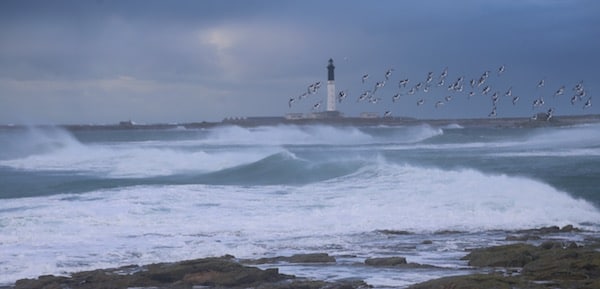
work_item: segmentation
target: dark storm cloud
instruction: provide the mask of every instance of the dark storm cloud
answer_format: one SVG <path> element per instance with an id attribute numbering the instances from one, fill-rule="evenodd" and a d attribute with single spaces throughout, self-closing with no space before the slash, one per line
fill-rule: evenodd
<path id="1" fill-rule="evenodd" d="M 453 78 L 460 76 L 473 77 L 504 64 L 511 79 L 501 89 L 513 85 L 525 94 L 535 94 L 535 83 L 541 78 L 547 78 L 549 85 L 572 84 L 583 79 L 591 89 L 600 84 L 595 68 L 600 65 L 597 53 L 600 48 L 598 1 L 536 1 L 229 1 L 1 1 L 0 9 L 0 122 L 19 121 L 21 117 L 43 122 L 107 122 L 128 118 L 150 121 L 181 121 L 216 120 L 229 116 L 260 115 L 281 115 L 287 112 L 309 112 L 312 104 L 307 102 L 289 110 L 286 99 L 304 91 L 307 85 L 324 77 L 326 61 L 331 57 L 335 58 L 338 89 L 349 89 L 355 98 L 363 89 L 359 79 L 364 72 L 372 73 L 373 79 L 382 77 L 385 70 L 395 68 L 394 77 L 422 78 L 429 70 L 438 73 L 447 65 Z M 442 110 L 417 111 L 405 107 L 415 101 L 394 108 L 398 113 L 418 117 L 481 117 L 487 115 L 489 102 L 465 102 Z M 368 107 L 354 103 L 341 104 L 340 109 L 351 115 L 370 110 L 385 110 L 389 103 Z M 517 115 L 530 114 L 530 107 L 505 111 Z M 390 95 L 394 92 L 391 85 L 381 92 Z M 65 104 L 78 106 L 79 110 L 65 109 Z"/>

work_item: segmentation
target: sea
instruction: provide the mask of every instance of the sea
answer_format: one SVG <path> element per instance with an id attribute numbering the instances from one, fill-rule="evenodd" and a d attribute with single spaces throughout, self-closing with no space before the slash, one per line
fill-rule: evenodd
<path id="1" fill-rule="evenodd" d="M 315 124 L 299 125 L 282 124 L 251 127 L 228 125 L 200 128 L 174 127 L 170 129 L 67 129 L 59 127 L 0 128 L 0 285 L 7 286 L 22 278 L 35 278 L 41 275 L 67 275 L 73 272 L 126 265 L 176 261 L 230 254 L 242 260 L 310 253 L 327 253 L 337 259 L 334 264 L 270 264 L 284 273 L 313 279 L 330 280 L 361 279 L 377 288 L 402 288 L 434 278 L 475 272 L 462 258 L 470 249 L 511 243 L 507 236 L 526 229 L 572 225 L 582 230 L 552 234 L 550 238 L 583 244 L 600 238 L 600 124 L 536 127 L 464 127 L 458 124 L 439 126 L 424 124 L 359 126 Z M 428 268 L 379 268 L 363 265 L 366 258 L 404 256 L 408 262 L 436 266 Z"/>

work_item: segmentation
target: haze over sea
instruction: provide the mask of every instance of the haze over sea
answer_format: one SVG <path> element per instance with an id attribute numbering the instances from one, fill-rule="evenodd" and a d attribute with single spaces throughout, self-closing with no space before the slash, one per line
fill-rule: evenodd
<path id="1" fill-rule="evenodd" d="M 555 237 L 581 243 L 600 236 L 600 123 L 558 127 L 505 128 L 417 125 L 395 126 L 339 126 L 315 125 L 225 126 L 198 129 L 114 130 L 105 129 L 71 130 L 50 127 L 0 130 L 0 247 L 0 284 L 10 284 L 18 279 L 131 264 L 143 264 L 231 254 L 239 258 L 258 258 L 303 253 L 326 252 L 340 260 L 333 266 L 279 265 L 281 273 L 332 280 L 356 276 L 377 287 L 402 287 L 437 277 L 468 273 L 466 261 L 460 261 L 466 249 L 507 243 L 506 234 L 515 230 L 572 224 L 584 231 L 559 234 Z M 366 257 L 405 256 L 409 262 L 440 266 L 442 269 L 375 269 L 356 265 Z"/>

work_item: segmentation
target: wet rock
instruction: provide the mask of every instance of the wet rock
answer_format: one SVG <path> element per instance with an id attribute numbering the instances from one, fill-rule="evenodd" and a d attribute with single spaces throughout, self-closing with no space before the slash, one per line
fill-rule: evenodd
<path id="1" fill-rule="evenodd" d="M 408 263 L 405 257 L 383 257 L 381 258 L 367 258 L 364 263 L 369 266 L 382 267 L 396 267 L 406 269 L 426 269 L 439 268 L 431 265 L 424 264 L 414 263 Z"/>
<path id="2" fill-rule="evenodd" d="M 525 265 L 522 271 L 524 275 L 536 280 L 582 280 L 595 279 L 600 281 L 600 252 L 593 250 L 588 250 L 584 248 L 555 248 L 548 250 L 544 250 L 536 260 Z"/>
<path id="3" fill-rule="evenodd" d="M 439 230 L 441 231 L 437 231 L 433 234 L 440 235 L 446 235 L 459 234 L 464 233 L 463 231 L 453 230 Z"/>
<path id="4" fill-rule="evenodd" d="M 409 235 L 414 234 L 408 231 L 398 230 L 389 230 L 385 229 L 387 230 L 378 230 L 376 231 L 382 234 L 389 235 Z"/>
<path id="5" fill-rule="evenodd" d="M 373 288 L 362 280 L 342 280 L 334 283 L 322 281 L 314 280 L 296 280 L 292 281 L 284 281 L 279 283 L 263 284 L 259 285 L 256 289 L 362 289 Z"/>
<path id="6" fill-rule="evenodd" d="M 309 254 L 296 254 L 288 257 L 282 256 L 275 257 L 271 258 L 265 258 L 245 260 L 241 260 L 241 263 L 248 264 L 258 265 L 259 264 L 271 264 L 283 262 L 292 263 L 336 263 L 336 258 L 325 253 L 311 253 Z"/>
<path id="7" fill-rule="evenodd" d="M 567 225 L 560 229 L 562 230 L 559 231 L 564 232 L 581 232 L 582 230 L 573 226 L 574 225 Z"/>
<path id="8" fill-rule="evenodd" d="M 513 244 L 509 245 L 499 246 L 472 250 L 468 255 L 463 258 L 463 260 L 469 260 L 469 265 L 477 267 L 521 267 L 537 258 L 537 253 L 540 249 L 532 245 L 524 244 Z"/>
<path id="9" fill-rule="evenodd" d="M 195 286 L 203 286 L 227 288 L 243 288 L 269 284 L 276 288 L 275 284 L 288 280 L 294 281 L 294 276 L 280 274 L 277 269 L 262 270 L 258 268 L 242 266 L 230 256 L 218 258 L 209 258 L 171 263 L 164 263 L 142 266 L 141 269 L 130 274 L 122 274 L 123 268 L 87 271 L 75 273 L 69 277 L 43 276 L 36 279 L 24 279 L 16 282 L 15 289 L 45 289 L 62 288 L 85 289 L 146 287 L 167 288 L 191 288 Z"/>
<path id="10" fill-rule="evenodd" d="M 407 263 L 406 258 L 402 257 L 385 257 L 381 258 L 368 258 L 364 261 L 366 265 L 375 266 L 391 266 L 406 265 Z"/>
<path id="11" fill-rule="evenodd" d="M 572 225 L 567 225 L 561 228 L 557 226 L 551 226 L 538 228 L 534 229 L 522 230 L 518 231 L 518 233 L 527 234 L 535 234 L 540 235 L 555 234 L 560 233 L 577 232 L 581 232 L 581 229 L 577 228 Z"/>
<path id="12" fill-rule="evenodd" d="M 543 286 L 514 278 L 506 277 L 499 275 L 475 274 L 471 275 L 446 277 L 428 281 L 408 287 L 410 289 L 480 289 L 484 288 L 488 289 L 505 289 L 522 288 L 535 289 L 548 288 Z"/>
<path id="13" fill-rule="evenodd" d="M 504 239 L 507 241 L 521 241 L 536 240 L 540 240 L 541 238 L 540 236 L 534 235 L 524 234 L 526 235 L 509 235 Z"/>
<path id="14" fill-rule="evenodd" d="M 48 275 L 44 275 L 34 279 L 26 279 L 18 280 L 15 285 L 15 288 L 32 289 L 37 289 L 41 288 L 46 289 L 57 288 L 61 288 L 60 285 L 64 283 L 69 278 L 58 276 Z"/>
<path id="15" fill-rule="evenodd" d="M 592 246 L 588 248 L 579 246 L 573 242 L 566 244 L 555 241 L 548 241 L 537 247 L 532 245 L 524 244 L 516 244 L 477 249 L 468 254 L 464 259 L 469 261 L 469 265 L 477 267 L 504 267 L 506 271 L 513 267 L 520 267 L 520 274 L 507 276 L 503 275 L 473 275 L 444 278 L 416 285 L 409 288 L 591 288 L 600 288 L 600 252 Z"/>

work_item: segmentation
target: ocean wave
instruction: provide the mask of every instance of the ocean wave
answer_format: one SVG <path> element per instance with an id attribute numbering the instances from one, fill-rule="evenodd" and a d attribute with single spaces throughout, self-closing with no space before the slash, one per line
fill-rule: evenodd
<path id="1" fill-rule="evenodd" d="M 178 148 L 178 141 L 170 142 L 143 144 L 139 142 L 125 143 L 82 143 L 66 131 L 58 129 L 40 131 L 33 131 L 12 140 L 16 143 L 23 143 L 28 144 L 17 153 L 13 153 L 11 157 L 0 161 L 0 166 L 26 171 L 54 171 L 67 172 L 113 178 L 142 178 L 180 174 L 193 174 L 211 172 L 253 162 L 283 150 L 275 147 L 253 148 L 239 148 L 228 150 L 193 148 Z"/>
<path id="2" fill-rule="evenodd" d="M 499 230 L 519 229 L 540 226 L 593 223 L 598 227 L 600 218 L 600 212 L 592 203 L 556 189 L 549 185 L 539 181 L 526 178 L 496 174 L 488 174 L 472 169 L 446 170 L 405 165 L 382 163 L 367 167 L 354 174 L 323 184 L 317 184 L 311 190 L 322 192 L 345 191 L 344 204 L 356 210 L 356 223 L 371 226 L 377 222 L 380 229 L 388 229 L 414 231 L 428 230 L 432 231 L 450 229 L 468 231 Z M 364 223 L 358 216 L 369 216 Z"/>
<path id="3" fill-rule="evenodd" d="M 585 200 L 577 199 L 544 183 L 526 178 L 487 174 L 474 170 L 447 170 L 389 163 L 380 156 L 350 173 L 303 185 L 224 185 L 208 184 L 132 186 L 97 190 L 83 194 L 66 194 L 23 199 L 8 199 L 1 202 L 0 242 L 3 247 L 0 256 L 11 262 L 0 271 L 8 277 L 0 280 L 9 281 L 19 278 L 101 267 L 175 260 L 231 254 L 241 258 L 250 258 L 270 253 L 295 252 L 311 252 L 318 248 L 329 248 L 332 243 L 341 248 L 335 252 L 358 254 L 395 246 L 397 241 L 388 238 L 363 240 L 360 236 L 382 230 L 408 231 L 425 236 L 429 233 L 444 230 L 467 232 L 524 229 L 543 226 L 572 224 L 583 229 L 599 230 L 600 211 Z M 303 158 L 287 153 L 279 153 L 257 162 L 304 162 Z M 21 256 L 15 259 L 12 252 Z M 486 238 L 484 233 L 476 238 Z"/>
<path id="4" fill-rule="evenodd" d="M 345 147 L 397 142 L 406 143 L 416 143 L 443 134 L 443 130 L 426 126 L 387 128 L 369 128 L 339 127 L 315 125 L 307 126 L 280 126 L 248 128 L 233 126 L 218 127 L 198 135 L 191 139 L 170 139 L 167 131 L 164 139 L 157 139 L 137 141 L 84 143 L 75 138 L 72 133 L 58 128 L 31 131 L 12 139 L 12 153 L 0 160 L 0 166 L 27 171 L 63 171 L 78 174 L 89 174 L 113 178 L 140 178 L 181 174 L 202 174 L 220 171 L 260 161 L 270 156 L 286 151 L 285 147 L 307 147 L 318 145 L 325 149 L 329 147 Z M 296 174 L 296 178 L 302 178 L 304 173 L 311 174 L 310 170 L 298 171 L 298 164 L 294 164 L 288 174 Z M 266 167 L 268 170 L 278 166 L 275 162 L 263 161 L 252 168 Z M 316 170 L 319 165 L 326 167 L 335 165 L 318 164 Z M 285 174 L 286 168 L 279 167 Z"/>
<path id="5" fill-rule="evenodd" d="M 300 158 L 288 151 L 283 151 L 268 156 L 255 162 L 241 165 L 214 172 L 201 175 L 195 179 L 196 182 L 204 184 L 241 185 L 272 185 L 276 184 L 287 185 L 300 185 L 312 183 L 334 178 L 350 174 L 361 168 L 366 161 L 360 157 L 340 159 L 325 159 L 317 161 Z"/>
<path id="6" fill-rule="evenodd" d="M 343 146 L 377 144 L 393 142 L 410 143 L 419 142 L 443 134 L 443 130 L 426 125 L 389 127 L 359 127 L 316 125 L 297 126 L 293 125 L 280 125 L 276 126 L 264 126 L 253 128 L 247 128 L 236 126 L 226 126 L 212 129 L 201 142 L 205 144 L 265 145 L 275 146 L 288 145 L 339 145 Z"/>
<path id="7" fill-rule="evenodd" d="M 536 130 L 523 141 L 523 145 L 540 148 L 557 148 L 561 149 L 567 147 L 571 148 L 588 147 L 597 147 L 600 142 L 600 125 L 593 125 L 584 125 L 567 127 L 553 128 L 545 128 Z"/>

